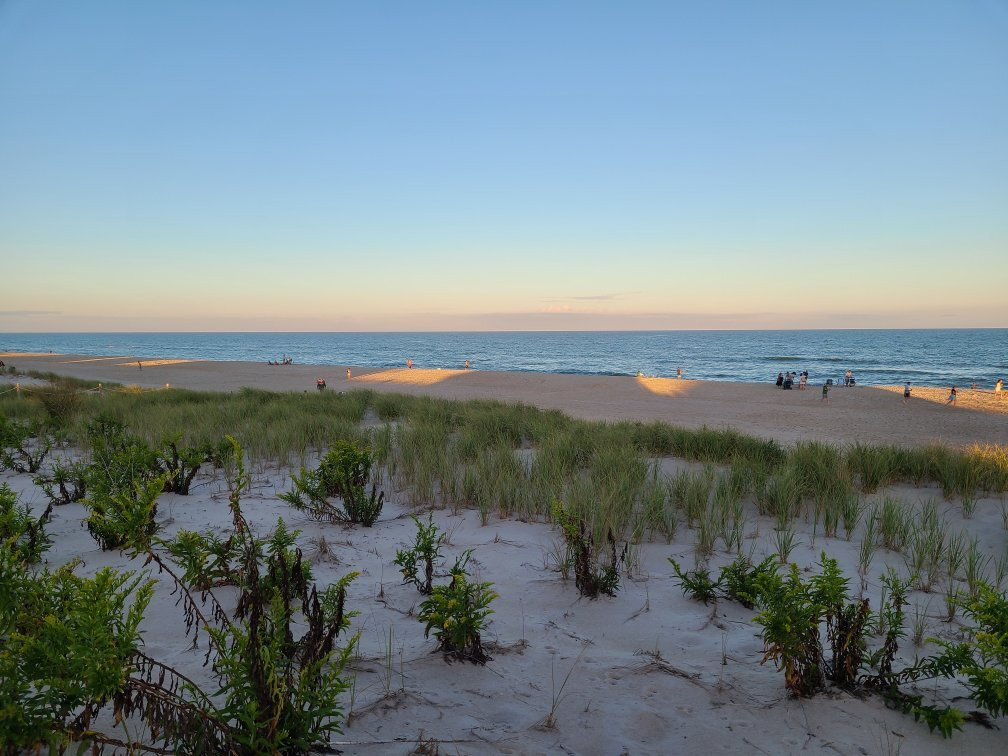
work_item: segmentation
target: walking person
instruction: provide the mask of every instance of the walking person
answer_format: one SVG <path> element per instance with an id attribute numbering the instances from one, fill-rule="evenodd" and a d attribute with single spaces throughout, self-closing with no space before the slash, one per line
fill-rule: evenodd
<path id="1" fill-rule="evenodd" d="M 998 378 L 995 384 L 994 390 L 996 399 L 1000 399 L 1002 395 L 1003 382 L 1002 378 Z"/>
<path id="2" fill-rule="evenodd" d="M 678 368 L 677 369 L 677 379 L 682 379 L 682 375 L 683 371 L 681 367 L 680 367 Z"/>
<path id="3" fill-rule="evenodd" d="M 957 393 L 956 387 L 952 386 L 950 393 L 947 400 L 947 404 L 954 406 L 956 405 Z"/>
<path id="4" fill-rule="evenodd" d="M 906 405 L 911 395 L 911 385 L 909 380 L 905 384 L 903 396 L 903 404 Z"/>
<path id="5" fill-rule="evenodd" d="M 830 382 L 824 382 L 822 388 L 822 397 L 821 402 L 828 402 L 828 395 L 830 387 Z"/>

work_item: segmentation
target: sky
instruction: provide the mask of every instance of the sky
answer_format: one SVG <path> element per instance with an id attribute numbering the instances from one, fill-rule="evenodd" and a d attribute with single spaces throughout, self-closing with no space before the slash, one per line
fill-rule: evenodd
<path id="1" fill-rule="evenodd" d="M 1008 0 L 613 2 L 572 1 L 454 2 L 252 2 L 0 0 L 0 332 L 165 331 L 568 330 L 718 328 L 1008 327 Z"/>

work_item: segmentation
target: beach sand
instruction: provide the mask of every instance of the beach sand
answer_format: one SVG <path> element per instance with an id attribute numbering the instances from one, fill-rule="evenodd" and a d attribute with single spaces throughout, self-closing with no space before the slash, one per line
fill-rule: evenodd
<path id="1" fill-rule="evenodd" d="M 912 399 L 904 406 L 900 387 L 832 386 L 828 402 L 821 402 L 821 386 L 782 391 L 769 382 L 760 384 L 631 377 L 427 369 L 370 369 L 357 366 L 269 365 L 264 363 L 158 360 L 137 357 L 91 358 L 81 355 L 21 355 L 9 353 L 0 357 L 20 370 L 52 372 L 97 382 L 110 381 L 143 387 L 233 391 L 245 386 L 280 391 L 314 390 L 317 377 L 324 377 L 331 391 L 357 388 L 454 399 L 489 399 L 530 404 L 590 420 L 662 421 L 687 427 L 731 427 L 748 434 L 790 442 L 813 439 L 835 443 L 863 442 L 920 445 L 935 441 L 953 445 L 980 443 L 1008 444 L 1008 395 L 996 400 L 993 391 L 960 389 L 957 407 L 945 406 L 948 389 L 915 387 Z M 346 380 L 346 367 L 351 367 L 351 381 Z"/>
<path id="2" fill-rule="evenodd" d="M 1008 751 L 1008 727 L 992 731 L 970 722 L 948 742 L 874 696 L 861 697 L 836 690 L 810 699 L 790 699 L 772 662 L 761 666 L 762 649 L 751 609 L 723 600 L 709 606 L 684 598 L 667 557 L 693 567 L 695 532 L 683 523 L 670 543 L 645 539 L 632 553 L 634 566 L 615 598 L 585 599 L 554 569 L 550 556 L 561 536 L 549 524 L 491 518 L 484 527 L 477 511 L 436 509 L 434 521 L 450 536 L 443 550 L 446 562 L 470 548 L 476 579 L 492 582 L 499 595 L 483 638 L 493 659 L 486 667 L 445 662 L 415 617 L 422 596 L 399 580 L 394 553 L 414 541 L 413 507 L 407 494 L 385 480 L 386 506 L 374 528 L 319 524 L 277 497 L 291 487 L 289 470 L 257 464 L 243 507 L 253 528 L 263 535 L 281 518 L 302 531 L 297 543 L 312 560 L 316 579 L 323 585 L 359 569 L 347 605 L 360 612 L 353 626 L 361 635 L 351 718 L 338 745 L 348 754 L 410 753 L 421 737 L 438 740 L 441 753 L 482 754 L 789 754 L 994 754 Z M 773 386 L 653 379 L 427 370 L 367 370 L 354 367 L 350 387 L 449 397 L 523 401 L 593 419 L 663 420 L 684 425 L 730 426 L 786 442 L 806 438 L 917 443 L 937 439 L 953 443 L 1007 442 L 1005 413 L 965 407 L 950 408 L 919 397 L 903 408 L 902 397 L 883 388 L 834 389 L 824 405 L 817 390 L 783 392 Z M 3 357 L 16 367 L 145 386 L 233 390 L 243 386 L 313 392 L 315 377 L 324 375 L 332 391 L 346 388 L 345 367 L 271 366 L 242 363 L 189 362 L 129 368 L 128 360 L 80 362 L 78 357 Z M 180 668 L 212 690 L 202 652 L 189 650 L 181 613 L 166 581 L 161 581 L 142 625 L 146 653 Z M 231 525 L 224 479 L 207 469 L 197 477 L 191 496 L 163 495 L 158 505 L 163 537 L 185 529 L 226 533 Z M 1007 542 L 999 498 L 981 499 L 971 520 L 963 517 L 958 500 L 945 501 L 940 490 L 897 487 L 866 497 L 868 504 L 892 494 L 916 508 L 933 499 L 950 532 L 965 531 L 989 555 L 1004 555 Z M 56 545 L 47 555 L 52 566 L 81 555 L 88 575 L 105 565 L 140 570 L 142 563 L 115 552 L 101 552 L 82 525 L 84 506 L 74 503 L 56 509 L 50 529 Z M 851 540 L 821 537 L 799 520 L 793 561 L 806 571 L 823 550 L 836 557 L 856 592 L 860 529 Z M 908 633 L 917 607 L 925 614 L 927 634 L 954 640 L 962 630 L 959 621 L 945 623 L 941 591 L 909 594 Z M 756 516 L 750 501 L 745 546 L 757 560 L 773 552 L 773 520 Z M 878 549 L 864 591 L 876 608 L 886 565 L 905 571 L 902 554 Z M 37 511 L 48 502 L 29 476 L 4 472 L 0 475 Z M 907 663 L 938 646 L 902 640 L 900 658 Z M 928 683 L 923 689 L 950 701 L 965 693 L 961 685 Z M 709 564 L 715 570 L 732 559 L 719 545 Z M 216 590 L 227 607 L 237 600 L 233 587 Z M 664 460 L 665 472 L 698 466 Z M 556 727 L 543 726 L 552 710 Z M 319 552 L 323 537 L 331 555 Z"/>

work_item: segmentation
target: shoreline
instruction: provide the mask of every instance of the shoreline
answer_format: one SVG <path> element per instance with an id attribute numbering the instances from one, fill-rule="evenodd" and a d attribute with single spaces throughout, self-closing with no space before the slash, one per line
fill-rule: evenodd
<path id="1" fill-rule="evenodd" d="M 916 387 L 908 405 L 902 405 L 901 387 L 860 385 L 851 388 L 832 386 L 828 402 L 822 402 L 820 386 L 782 391 L 771 382 L 750 383 L 643 377 L 450 369 L 367 368 L 350 365 L 271 364 L 243 362 L 153 359 L 129 355 L 106 357 L 90 355 L 6 353 L 0 357 L 20 371 L 48 372 L 88 381 L 118 383 L 152 389 L 169 387 L 205 391 L 235 391 L 245 387 L 284 392 L 315 391 L 317 377 L 325 378 L 328 391 L 362 389 L 457 400 L 478 399 L 527 404 L 592 421 L 662 422 L 685 427 L 730 427 L 747 434 L 787 443 L 812 440 L 843 444 L 857 441 L 915 446 L 936 442 L 957 446 L 980 444 L 1008 445 L 1008 396 L 997 397 L 989 390 L 960 389 L 956 407 L 946 406 L 947 388 Z"/>

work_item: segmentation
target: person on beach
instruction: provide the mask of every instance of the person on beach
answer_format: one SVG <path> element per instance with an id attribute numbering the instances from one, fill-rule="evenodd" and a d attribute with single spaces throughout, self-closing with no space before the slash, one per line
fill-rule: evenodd
<path id="1" fill-rule="evenodd" d="M 799 390 L 805 390 L 807 382 L 807 371 L 803 371 L 799 377 Z"/>
<path id="2" fill-rule="evenodd" d="M 952 385 L 950 393 L 947 400 L 947 404 L 955 406 L 957 397 L 957 391 L 955 386 Z"/>
<path id="3" fill-rule="evenodd" d="M 782 372 L 779 372 L 777 377 L 776 384 L 777 388 L 782 388 L 783 386 L 784 381 L 784 377 Z"/>
<path id="4" fill-rule="evenodd" d="M 1000 399 L 1002 395 L 1003 382 L 1002 378 L 998 378 L 995 384 L 994 390 L 996 399 Z"/>
<path id="5" fill-rule="evenodd" d="M 822 397 L 821 402 L 828 402 L 828 395 L 830 387 L 830 382 L 824 382 L 822 389 Z"/>
<path id="6" fill-rule="evenodd" d="M 413 367 L 413 361 L 410 357 L 409 359 L 408 357 L 407 364 L 408 369 L 412 369 Z"/>
<path id="7" fill-rule="evenodd" d="M 470 368 L 469 360 L 467 358 L 465 361 L 465 370 L 469 370 Z"/>
<path id="8" fill-rule="evenodd" d="M 138 369 L 142 370 L 142 365 L 141 361 L 138 360 L 137 365 L 138 363 Z"/>
<path id="9" fill-rule="evenodd" d="M 346 370 L 346 376 L 348 381 L 352 380 L 351 379 L 351 368 L 348 367 Z"/>
<path id="10" fill-rule="evenodd" d="M 682 379 L 682 372 L 683 372 L 681 367 L 680 367 L 678 368 L 677 369 L 677 379 Z"/>
<path id="11" fill-rule="evenodd" d="M 323 377 L 317 377 L 317 388 L 320 392 L 326 388 L 326 383 Z"/>
<path id="12" fill-rule="evenodd" d="M 903 404 L 906 405 L 911 395 L 911 385 L 908 380 L 905 384 L 903 396 Z"/>

